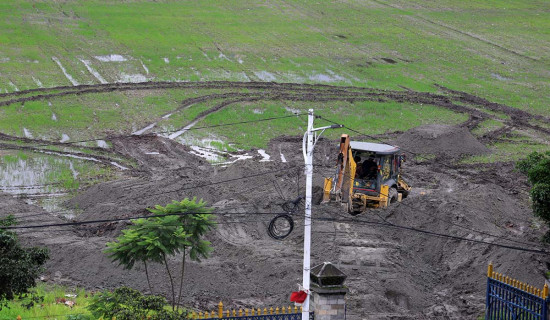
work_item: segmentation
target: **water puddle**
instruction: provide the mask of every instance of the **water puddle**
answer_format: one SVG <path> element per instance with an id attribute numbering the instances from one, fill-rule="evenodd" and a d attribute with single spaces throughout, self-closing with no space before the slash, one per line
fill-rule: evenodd
<path id="1" fill-rule="evenodd" d="M 251 80 L 246 74 L 245 72 L 240 72 L 236 74 L 238 79 L 241 81 L 245 81 L 250 82 Z"/>
<path id="2" fill-rule="evenodd" d="M 158 123 L 154 122 L 156 123 L 153 123 L 143 128 L 132 133 L 132 135 L 140 135 L 144 133 L 145 131 L 149 131 L 148 130 L 153 128 Z"/>
<path id="3" fill-rule="evenodd" d="M 220 155 L 216 150 L 210 148 L 206 148 L 197 146 L 189 146 L 192 150 L 190 153 L 198 156 L 207 160 L 207 161 L 214 162 L 219 162 L 225 160 L 225 158 Z"/>
<path id="4" fill-rule="evenodd" d="M 269 72 L 265 71 L 263 71 L 255 72 L 257 71 L 253 72 L 256 77 L 263 81 L 275 81 L 276 79 L 275 75 Z"/>
<path id="5" fill-rule="evenodd" d="M 28 138 L 33 138 L 32 134 L 27 128 L 23 128 L 24 136 Z"/>
<path id="6" fill-rule="evenodd" d="M 20 90 L 18 88 L 13 82 L 9 81 L 8 84 L 11 88 L 12 87 L 13 90 L 17 92 L 18 91 Z"/>
<path id="7" fill-rule="evenodd" d="M 67 134 L 63 133 L 60 142 L 65 142 L 69 140 L 70 140 L 70 138 Z"/>
<path id="8" fill-rule="evenodd" d="M 109 54 L 111 55 L 107 55 L 93 56 L 98 60 L 104 62 L 123 62 L 128 60 L 124 57 L 124 56 L 116 54 Z"/>
<path id="9" fill-rule="evenodd" d="M 110 163 L 116 167 L 122 170 L 129 170 L 129 168 L 128 168 L 117 163 L 118 162 L 111 161 Z"/>
<path id="10" fill-rule="evenodd" d="M 43 85 L 40 80 L 36 78 L 33 75 L 32 78 L 35 83 L 39 88 L 43 88 Z"/>
<path id="11" fill-rule="evenodd" d="M 109 146 L 105 140 L 97 140 L 97 146 L 101 148 L 109 148 Z"/>
<path id="12" fill-rule="evenodd" d="M 316 74 L 309 76 L 309 80 L 314 81 L 322 82 L 326 82 L 349 81 L 347 78 L 341 76 L 336 74 L 330 70 L 326 70 L 328 71 L 326 72 L 330 74 Z"/>
<path id="13" fill-rule="evenodd" d="M 143 62 L 141 59 L 140 62 L 147 75 L 149 74 L 149 70 Z"/>
<path id="14" fill-rule="evenodd" d="M 169 134 L 169 139 L 174 139 L 178 137 L 193 127 L 198 121 L 202 120 L 201 118 L 200 120 L 196 120 L 192 122 L 186 126 L 182 129 L 170 135 Z"/>
<path id="15" fill-rule="evenodd" d="M 261 149 L 259 149 L 258 152 L 263 158 L 259 161 L 261 162 L 265 162 L 272 161 L 271 159 L 270 161 L 271 156 L 267 154 L 265 150 Z"/>
<path id="16" fill-rule="evenodd" d="M 32 195 L 37 195 L 58 194 L 63 193 L 63 189 L 49 184 L 49 176 L 57 165 L 66 165 L 66 161 L 57 161 L 49 159 L 37 158 L 31 161 L 13 156 L 5 156 L 0 158 L 0 175 L 2 178 L 0 181 L 0 190 L 7 193 L 17 195 L 21 194 Z"/>
<path id="17" fill-rule="evenodd" d="M 232 62 L 226 55 L 220 52 L 218 56 L 219 59 L 224 59 L 228 61 Z"/>
<path id="18" fill-rule="evenodd" d="M 79 59 L 85 66 L 90 73 L 102 84 L 106 84 L 107 82 L 96 70 L 92 68 L 91 63 L 89 60 Z"/>
<path id="19" fill-rule="evenodd" d="M 75 169 L 72 161 L 70 162 L 69 163 L 69 169 L 70 169 L 74 179 L 76 179 L 77 178 L 79 174 Z"/>
<path id="20" fill-rule="evenodd" d="M 129 83 L 127 82 L 135 83 L 146 82 L 148 78 L 141 74 L 129 74 L 121 73 L 118 82 Z"/>
<path id="21" fill-rule="evenodd" d="M 57 57 L 52 57 L 52 59 L 60 68 L 67 79 L 75 86 L 79 85 L 79 83 L 69 74 L 68 74 L 66 70 L 63 66 L 60 61 Z"/>
<path id="22" fill-rule="evenodd" d="M 46 151 L 37 151 L 46 154 L 64 157 L 66 157 L 83 160 L 87 160 L 100 163 L 101 161 L 95 158 L 90 157 L 76 156 L 78 155 L 59 153 L 60 152 Z"/>

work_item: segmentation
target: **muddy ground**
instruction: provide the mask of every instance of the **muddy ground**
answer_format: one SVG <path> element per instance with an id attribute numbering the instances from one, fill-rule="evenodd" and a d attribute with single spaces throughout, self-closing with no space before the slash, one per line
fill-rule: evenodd
<path id="1" fill-rule="evenodd" d="M 404 167 L 404 177 L 415 188 L 408 198 L 386 210 L 373 210 L 357 217 L 350 217 L 341 206 L 314 205 L 312 264 L 332 261 L 348 275 L 348 314 L 351 319 L 418 319 L 433 318 L 474 319 L 483 312 L 486 266 L 492 260 L 498 270 L 533 284 L 543 284 L 547 259 L 541 256 L 492 246 L 447 239 L 366 223 L 388 221 L 394 224 L 490 242 L 519 246 L 539 247 L 537 242 L 543 230 L 533 230 L 532 214 L 528 204 L 525 179 L 507 163 L 474 167 L 410 161 Z M 76 196 L 65 205 L 81 209 L 78 221 L 142 215 L 147 207 L 186 197 L 201 197 L 217 208 L 219 225 L 209 237 L 215 249 L 211 258 L 199 263 L 189 263 L 186 271 L 185 302 L 199 309 L 212 309 L 219 300 L 232 307 L 273 306 L 287 304 L 289 294 L 301 281 L 303 221 L 301 210 L 296 213 L 294 232 L 284 241 L 272 240 L 267 233 L 267 222 L 282 209 L 280 204 L 303 193 L 304 177 L 300 170 L 299 137 L 284 137 L 273 140 L 267 152 L 273 156 L 283 152 L 288 162 L 283 163 L 274 156 L 275 161 L 261 162 L 256 159 L 240 161 L 226 167 L 215 166 L 189 153 L 187 148 L 162 137 L 131 137 L 114 141 L 114 148 L 139 161 L 142 171 L 125 179 L 95 185 Z M 97 289 L 127 285 L 148 291 L 142 266 L 127 272 L 113 263 L 101 252 L 127 222 L 105 224 L 55 228 L 19 232 L 26 243 L 50 247 L 53 255 L 47 267 L 48 281 Z M 58 218 L 9 195 L 3 195 L 1 212 L 23 217 L 25 225 L 64 222 Z M 315 185 L 321 186 L 321 177 L 332 174 L 331 165 L 337 146 L 335 141 L 322 140 L 317 147 Z M 153 266 L 154 293 L 169 293 L 168 283 L 161 266 Z M 407 138 L 413 144 L 417 130 L 396 137 L 405 149 Z M 209 184 L 263 172 L 273 173 L 216 185 Z M 170 263 L 175 267 L 179 258 L 175 257 Z M 446 132 L 453 129 L 436 127 Z M 149 155 L 152 150 L 160 155 Z"/>
<path id="2" fill-rule="evenodd" d="M 228 99 L 197 117 L 202 117 L 229 105 L 227 101 L 283 100 L 320 101 L 329 100 L 388 100 L 430 104 L 469 114 L 471 119 L 457 127 L 435 125 L 417 128 L 404 133 L 390 133 L 378 138 L 393 141 L 410 154 L 402 175 L 414 187 L 409 198 L 385 210 L 373 210 L 352 218 L 342 206 L 317 204 L 313 208 L 312 265 L 330 260 L 348 275 L 347 315 L 352 319 L 474 319 L 483 313 L 487 263 L 493 261 L 496 270 L 538 287 L 542 286 L 549 259 L 545 256 L 489 245 L 440 237 L 395 227 L 403 226 L 480 241 L 519 247 L 540 248 L 539 239 L 546 229 L 532 218 L 525 177 L 514 171 L 512 162 L 483 165 L 457 165 L 455 161 L 466 154 L 483 154 L 489 151 L 483 144 L 497 140 L 505 133 L 515 128 L 531 129 L 547 135 L 548 129 L 531 124 L 533 119 L 548 123 L 549 119 L 534 115 L 463 93 L 441 88 L 444 94 L 288 84 L 219 82 L 199 84 L 206 87 L 233 87 L 251 89 L 251 94 L 231 93 L 216 97 L 208 96 L 191 99 Z M 303 160 L 301 156 L 301 137 L 280 137 L 272 140 L 267 151 L 272 161 L 264 161 L 256 150 L 248 151 L 256 157 L 223 166 L 214 166 L 175 141 L 153 135 L 112 137 L 113 150 L 97 150 L 93 156 L 107 165 L 121 158 L 130 159 L 134 167 L 124 171 L 122 179 L 98 184 L 81 191 L 63 206 L 81 211 L 76 221 L 132 217 L 147 214 L 146 208 L 187 197 L 203 198 L 216 208 L 218 228 L 208 236 L 214 247 L 212 257 L 200 263 L 190 262 L 186 267 L 184 302 L 200 310 L 213 309 L 220 300 L 228 307 L 287 306 L 290 292 L 297 289 L 302 277 L 303 215 L 301 211 L 294 213 L 295 229 L 287 239 L 278 242 L 268 236 L 267 226 L 272 217 L 283 211 L 281 204 L 304 193 Z M 143 267 L 128 271 L 112 263 L 102 252 L 106 242 L 113 240 L 128 223 L 111 223 L 19 231 L 21 238 L 28 244 L 49 246 L 52 257 L 47 265 L 46 278 L 48 282 L 81 286 L 94 290 L 127 285 L 148 292 Z M 38 90 L 0 95 L 0 106 L 61 95 L 171 87 L 189 87 L 198 84 L 145 83 L 70 87 Z M 24 225 L 66 222 L 63 218 L 11 195 L 1 194 L 0 215 L 14 213 Z M 322 187 L 322 178 L 334 174 L 334 157 L 337 151 L 337 141 L 320 140 L 315 151 L 315 186 Z M 503 129 L 488 133 L 476 140 L 469 132 L 483 120 L 494 117 L 495 111 L 508 115 Z M 152 266 L 153 292 L 169 295 L 169 284 L 162 267 Z M 36 144 L 49 142 L 22 138 L 17 146 L 11 143 L 15 137 L 2 135 L 3 147 L 36 150 Z M 79 154 L 78 146 L 54 143 L 75 149 L 67 154 Z M 413 153 L 436 155 L 427 159 L 415 157 Z M 176 273 L 179 256 L 170 261 Z M 181 109 L 194 101 L 182 101 Z"/>

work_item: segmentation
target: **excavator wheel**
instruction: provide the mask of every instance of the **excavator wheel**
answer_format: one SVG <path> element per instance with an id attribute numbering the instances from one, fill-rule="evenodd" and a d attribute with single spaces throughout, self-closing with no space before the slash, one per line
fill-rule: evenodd
<path id="1" fill-rule="evenodd" d="M 388 207 L 391 203 L 393 203 L 397 202 L 398 196 L 398 194 L 397 189 L 392 187 L 392 188 L 389 189 L 389 191 L 387 203 Z"/>
<path id="2" fill-rule="evenodd" d="M 362 204 L 356 205 L 354 205 L 354 201 L 350 198 L 348 201 L 348 206 L 347 204 L 348 209 L 348 213 L 353 216 L 355 216 L 360 214 L 364 211 L 360 210 L 362 209 Z"/>

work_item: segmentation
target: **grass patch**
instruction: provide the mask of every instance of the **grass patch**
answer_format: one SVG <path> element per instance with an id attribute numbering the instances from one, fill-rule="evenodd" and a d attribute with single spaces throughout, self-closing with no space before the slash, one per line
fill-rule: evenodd
<path id="1" fill-rule="evenodd" d="M 492 119 L 487 119 L 478 124 L 471 132 L 476 136 L 479 137 L 492 131 L 494 131 L 504 126 L 504 124 L 500 121 Z"/>
<path id="2" fill-rule="evenodd" d="M 22 319 L 36 318 L 45 319 L 65 319 L 66 316 L 79 314 L 90 315 L 86 308 L 89 302 L 91 294 L 82 289 L 78 288 L 73 289 L 54 285 L 39 284 L 36 288 L 36 293 L 44 298 L 43 302 L 37 303 L 32 307 L 28 308 L 22 305 L 29 304 L 30 298 L 15 299 L 9 302 L 7 307 L 1 310 L 2 319 L 16 319 L 17 316 L 21 316 Z M 72 309 L 62 301 L 70 301 L 74 302 Z M 65 295 L 73 295 L 76 294 L 76 297 L 68 297 Z"/>
<path id="3" fill-rule="evenodd" d="M 544 152 L 550 150 L 550 145 L 537 143 L 515 143 L 499 142 L 490 146 L 492 153 L 487 155 L 471 156 L 460 161 L 460 163 L 466 164 L 483 163 L 503 162 L 510 161 L 517 161 L 523 158 L 527 155 L 535 151 Z"/>
<path id="4" fill-rule="evenodd" d="M 358 102 L 354 103 L 342 102 L 319 103 L 299 102 L 260 102 L 255 103 L 237 104 L 229 106 L 213 114 L 207 116 L 198 126 L 207 125 L 216 125 L 228 122 L 228 119 L 238 119 L 242 121 L 252 121 L 264 118 L 285 116 L 290 115 L 296 111 L 306 113 L 309 108 L 314 108 L 317 115 L 321 115 L 336 122 L 343 124 L 366 134 L 373 135 L 400 130 L 403 131 L 424 124 L 435 123 L 456 124 L 467 120 L 467 116 L 455 113 L 446 109 L 425 105 L 423 106 L 390 102 Z M 271 138 L 282 135 L 302 135 L 307 126 L 307 116 L 293 118 L 216 128 L 212 128 L 209 132 L 193 132 L 201 137 L 207 138 L 210 133 L 218 137 L 224 137 L 228 143 L 235 144 L 236 148 L 246 149 L 255 147 L 264 149 Z M 323 136 L 336 139 L 343 133 L 350 133 L 345 129 L 339 129 L 326 131 Z M 329 124 L 321 120 L 316 120 L 316 127 Z"/>
<path id="5" fill-rule="evenodd" d="M 437 155 L 433 154 L 415 154 L 414 156 L 414 160 L 419 163 L 429 162 L 435 159 Z"/>

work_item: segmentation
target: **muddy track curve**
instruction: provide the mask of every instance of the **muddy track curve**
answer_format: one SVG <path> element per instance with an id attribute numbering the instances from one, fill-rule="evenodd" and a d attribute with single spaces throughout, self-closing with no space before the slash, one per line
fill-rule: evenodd
<path id="1" fill-rule="evenodd" d="M 229 92 L 209 94 L 188 98 L 180 102 L 178 107 L 165 115 L 152 121 L 153 126 L 167 115 L 187 109 L 197 103 L 219 100 L 220 102 L 211 108 L 201 112 L 181 128 L 181 130 L 230 105 L 239 102 L 274 101 L 288 101 L 321 102 L 338 101 L 357 102 L 361 101 L 394 102 L 436 106 L 460 113 L 467 114 L 470 118 L 461 125 L 471 130 L 487 119 L 495 119 L 503 122 L 504 127 L 485 134 L 481 139 L 487 142 L 493 141 L 515 128 L 531 129 L 550 136 L 550 129 L 532 123 L 532 119 L 550 125 L 550 117 L 534 114 L 502 104 L 492 102 L 468 93 L 450 89 L 438 84 L 434 84 L 443 94 L 405 90 L 386 90 L 362 87 L 291 83 L 211 81 L 209 82 L 159 82 L 121 83 L 54 87 L 34 89 L 0 94 L 0 107 L 15 104 L 67 96 L 84 95 L 97 93 L 163 89 L 212 89 L 229 90 Z M 98 154 L 94 157 L 104 163 L 111 163 L 121 155 L 117 152 L 93 147 L 82 147 L 70 142 L 60 142 L 11 136 L 0 133 L 0 141 L 21 140 L 25 145 L 15 147 L 13 144 L 3 144 L 4 148 L 35 150 L 40 152 L 61 153 L 80 157 L 83 153 L 78 150 L 74 152 L 43 149 L 37 149 L 35 145 L 40 144 L 86 149 Z M 510 119 L 504 120 L 495 116 L 494 112 L 505 114 Z M 104 137 L 105 141 L 110 137 Z"/>

